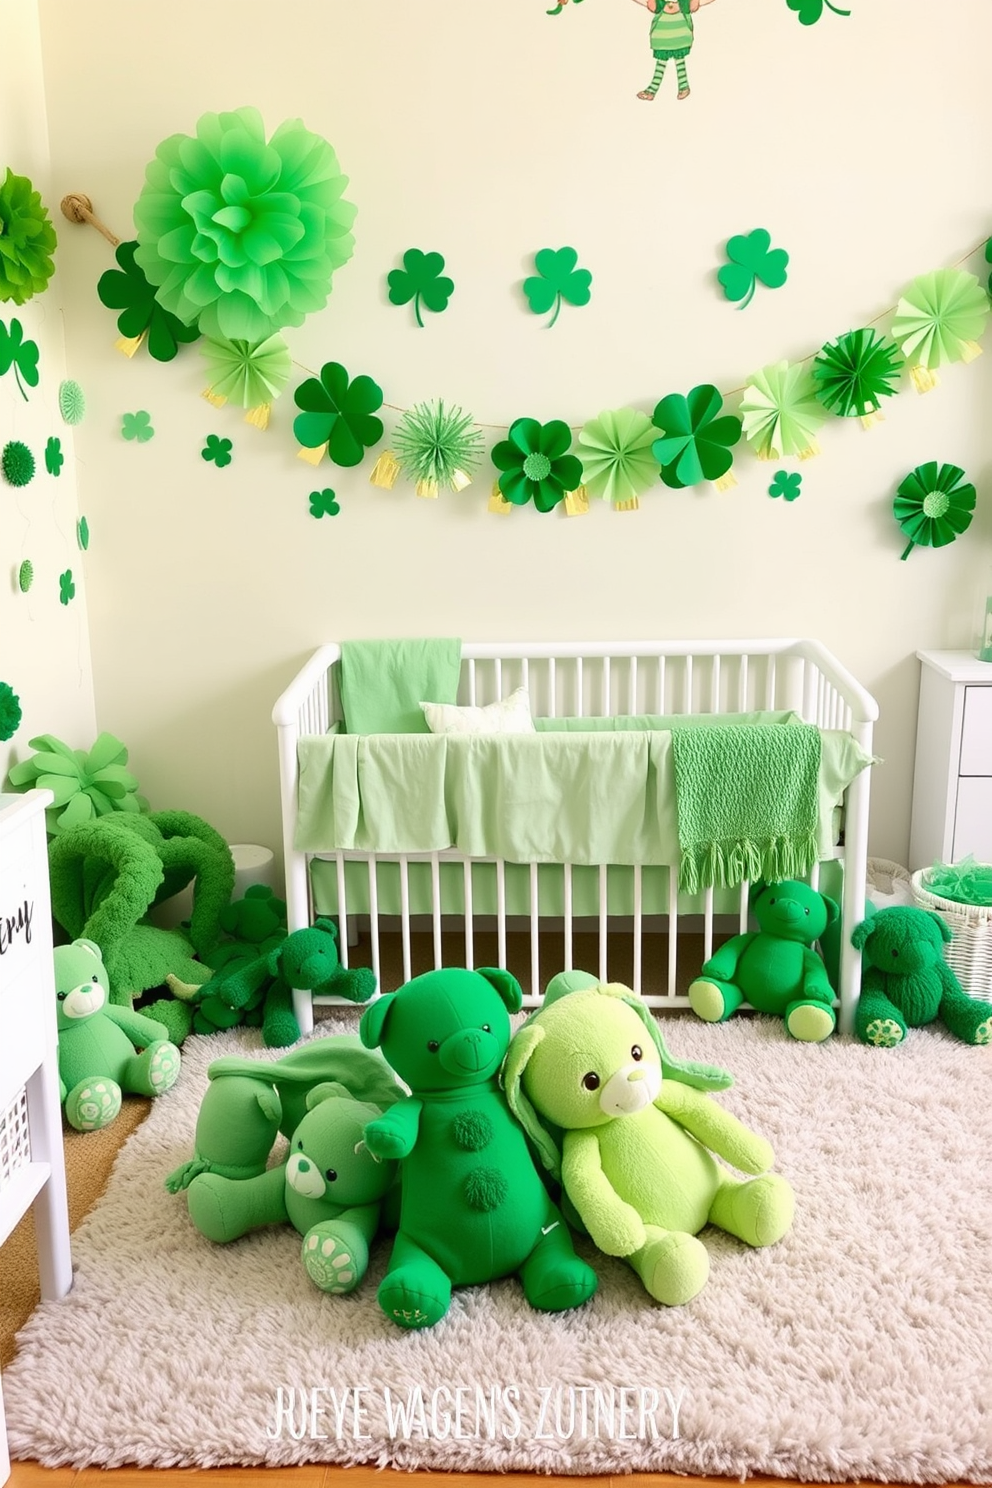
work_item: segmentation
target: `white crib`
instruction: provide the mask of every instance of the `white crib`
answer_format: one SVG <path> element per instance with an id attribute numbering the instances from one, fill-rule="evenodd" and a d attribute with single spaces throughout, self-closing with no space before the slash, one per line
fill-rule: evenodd
<path id="1" fill-rule="evenodd" d="M 821 729 L 848 731 L 868 756 L 878 707 L 872 697 L 822 645 L 808 638 L 739 641 L 463 643 L 458 702 L 478 705 L 496 701 L 518 686 L 526 686 L 535 716 L 687 715 L 791 710 Z M 548 923 L 541 904 L 539 866 L 465 857 L 456 851 L 396 854 L 300 851 L 296 846 L 300 740 L 304 735 L 324 734 L 343 718 L 338 688 L 340 645 L 328 642 L 311 657 L 277 701 L 272 715 L 278 731 L 283 839 L 289 929 L 303 928 L 315 918 L 311 868 L 316 858 L 334 864 L 341 959 L 348 964 L 349 882 L 354 885 L 355 862 L 364 864 L 361 913 L 368 920 L 372 969 L 380 977 L 380 875 L 386 865 L 399 880 L 399 917 L 404 980 L 411 976 L 414 927 L 423 917 L 414 915 L 410 894 L 411 873 L 430 874 L 429 930 L 435 967 L 444 964 L 443 932 L 451 926 L 452 912 L 441 896 L 442 872 L 460 864 L 458 919 L 466 966 L 474 965 L 476 872 L 484 862 L 495 879 L 495 926 L 499 966 L 507 966 L 507 874 L 515 873 L 515 898 L 519 898 L 521 874 L 527 899 L 524 924 L 530 940 L 530 990 L 524 1005 L 533 1006 L 540 996 L 540 936 Z M 842 924 L 852 927 L 864 913 L 870 771 L 865 768 L 844 792 L 842 838 L 823 858 L 838 860 L 843 869 Z M 620 936 L 632 937 L 632 986 L 641 994 L 647 920 L 641 867 L 631 865 L 632 913 L 619 919 L 609 913 L 609 865 L 598 866 L 598 966 L 587 966 L 606 981 Z M 688 1006 L 687 998 L 676 991 L 680 923 L 685 920 L 678 889 L 677 862 L 668 867 L 664 910 L 667 932 L 667 990 L 644 997 L 655 1009 Z M 844 935 L 839 964 L 839 1028 L 850 1032 L 860 988 L 860 958 Z M 558 969 L 572 968 L 576 924 L 572 865 L 561 866 L 561 954 Z M 724 922 L 727 891 L 707 890 L 702 895 L 701 920 L 704 959 L 712 953 L 715 935 Z M 747 929 L 747 884 L 733 892 L 732 934 Z M 303 991 L 295 995 L 295 1011 L 305 1033 L 313 1028 L 313 998 Z M 816 888 L 823 863 L 817 863 L 809 877 Z M 700 922 L 700 906 L 693 904 L 693 925 Z"/>

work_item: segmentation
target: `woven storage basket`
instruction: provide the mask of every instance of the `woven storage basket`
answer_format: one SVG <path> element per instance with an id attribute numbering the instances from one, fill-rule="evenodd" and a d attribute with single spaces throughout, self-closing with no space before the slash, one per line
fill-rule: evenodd
<path id="1" fill-rule="evenodd" d="M 914 902 L 922 909 L 936 911 L 944 918 L 952 932 L 953 939 L 944 946 L 945 959 L 955 972 L 964 990 L 972 996 L 992 1002 L 992 907 L 967 905 L 940 897 L 930 892 L 925 885 L 929 869 L 914 872 L 912 879 Z"/>

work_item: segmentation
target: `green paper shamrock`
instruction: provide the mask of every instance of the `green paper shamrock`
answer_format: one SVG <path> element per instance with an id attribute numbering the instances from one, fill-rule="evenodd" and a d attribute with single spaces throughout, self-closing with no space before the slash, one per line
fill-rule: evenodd
<path id="1" fill-rule="evenodd" d="M 565 247 L 559 250 L 547 248 L 538 251 L 535 256 L 537 275 L 526 278 L 523 287 L 533 313 L 542 315 L 554 307 L 554 313 L 547 326 L 555 325 L 563 300 L 574 306 L 585 306 L 591 298 L 591 271 L 577 268 L 578 254 L 574 248 Z"/>
<path id="2" fill-rule="evenodd" d="M 955 465 L 931 461 L 915 468 L 899 485 L 893 505 L 894 515 L 909 543 L 901 557 L 904 561 L 916 545 L 937 547 L 946 546 L 969 527 L 976 502 L 976 488 L 965 480 L 965 472 Z"/>
<path id="3" fill-rule="evenodd" d="M 0 742 L 5 742 L 12 737 L 20 725 L 22 714 L 19 697 L 8 683 L 0 680 Z"/>
<path id="4" fill-rule="evenodd" d="M 60 383 L 58 396 L 60 411 L 64 422 L 71 426 L 79 424 L 85 415 L 86 405 L 85 394 L 76 380 L 66 379 Z"/>
<path id="5" fill-rule="evenodd" d="M 723 405 L 723 398 L 714 385 L 695 386 L 687 396 L 671 394 L 662 399 L 654 409 L 653 423 L 662 430 L 662 437 L 655 440 L 651 450 L 661 467 L 661 479 L 675 489 L 697 484 L 705 480 L 716 481 L 729 471 L 734 461 L 729 449 L 741 439 L 742 421 L 735 415 L 718 416 Z"/>
<path id="6" fill-rule="evenodd" d="M 384 424 L 374 414 L 383 404 L 382 390 L 369 376 L 361 375 L 350 381 L 346 368 L 332 361 L 322 367 L 319 379 L 311 377 L 298 387 L 295 394 L 296 405 L 303 411 L 294 421 L 294 433 L 299 443 L 306 448 L 318 448 L 326 443 L 328 457 L 335 463 L 346 467 L 360 465 L 366 451 L 382 438 Z"/>
<path id="7" fill-rule="evenodd" d="M 500 473 L 497 484 L 505 500 L 515 505 L 524 505 L 532 499 L 539 512 L 548 513 L 570 493 L 582 484 L 582 465 L 578 458 L 568 453 L 571 443 L 571 430 L 563 421 L 553 420 L 543 425 L 533 418 L 519 418 L 510 426 L 507 439 L 496 444 L 491 451 L 491 459 Z"/>
<path id="8" fill-rule="evenodd" d="M 22 593 L 27 593 L 32 586 L 34 575 L 33 563 L 29 560 L 25 559 L 19 566 L 17 578 L 18 586 Z"/>
<path id="9" fill-rule="evenodd" d="M 71 569 L 66 571 L 59 576 L 60 596 L 60 603 L 67 606 L 75 596 L 75 586 Z"/>
<path id="10" fill-rule="evenodd" d="M 895 344 L 872 328 L 861 328 L 846 333 L 821 349 L 813 364 L 813 376 L 817 383 L 816 395 L 826 408 L 838 416 L 867 418 L 879 410 L 881 397 L 895 395 L 904 360 Z"/>
<path id="11" fill-rule="evenodd" d="M 417 325 L 422 328 L 424 324 L 420 311 L 421 302 L 432 312 L 439 313 L 446 310 L 455 282 L 441 273 L 446 264 L 443 256 L 436 252 L 425 253 L 418 249 L 408 249 L 403 256 L 404 268 L 391 270 L 387 276 L 390 303 L 400 306 L 413 300 Z"/>
<path id="12" fill-rule="evenodd" d="M 206 437 L 205 445 L 201 452 L 201 456 L 205 461 L 215 463 L 216 467 L 223 468 L 232 462 L 232 440 L 211 434 Z"/>
<path id="13" fill-rule="evenodd" d="M 23 383 L 35 388 L 39 381 L 38 361 L 39 349 L 35 342 L 23 339 L 23 329 L 18 319 L 12 317 L 9 329 L 0 321 L 0 375 L 4 374 L 13 367 L 16 381 L 23 398 L 27 402 L 27 395 Z"/>
<path id="14" fill-rule="evenodd" d="M 775 498 L 782 496 L 788 502 L 792 502 L 800 495 L 802 480 L 802 475 L 798 472 L 788 472 L 784 470 L 778 470 L 768 488 L 768 496 Z"/>
<path id="15" fill-rule="evenodd" d="M 121 741 L 109 733 L 101 733 L 89 751 L 74 750 L 52 735 L 42 735 L 29 740 L 29 747 L 37 752 L 10 769 L 7 781 L 19 793 L 38 787 L 51 790 L 55 799 L 45 813 L 49 836 L 116 811 L 134 814 L 147 810 L 147 801 L 137 795 L 138 782 L 125 768 L 129 754 Z"/>
<path id="16" fill-rule="evenodd" d="M 45 289 L 54 271 L 52 256 L 57 244 L 56 235 L 40 196 L 26 177 L 16 176 L 8 166 L 5 180 L 0 185 L 0 301 L 12 300 L 18 306 Z"/>
<path id="17" fill-rule="evenodd" d="M 83 515 L 78 519 L 76 528 L 77 542 L 78 546 L 81 551 L 85 551 L 89 548 L 90 535 L 87 518 Z"/>
<path id="18" fill-rule="evenodd" d="M 800 23 L 809 26 L 819 21 L 823 13 L 824 7 L 835 14 L 846 17 L 850 16 L 851 12 L 837 7 L 828 0 L 787 0 L 789 9 L 797 13 Z"/>
<path id="19" fill-rule="evenodd" d="M 146 410 L 140 410 L 134 413 L 126 413 L 122 416 L 121 433 L 124 440 L 146 443 L 154 437 L 155 431 L 151 424 L 150 415 Z"/>
<path id="20" fill-rule="evenodd" d="M 156 290 L 134 259 L 138 244 L 135 240 L 122 243 L 117 247 L 115 255 L 120 269 L 104 271 L 97 284 L 98 297 L 106 307 L 123 312 L 118 317 L 117 326 L 121 336 L 131 340 L 145 337 L 150 356 L 160 362 L 168 362 L 176 356 L 179 344 L 192 343 L 201 334 L 196 324 L 188 325 L 164 308 L 156 298 Z"/>
<path id="21" fill-rule="evenodd" d="M 58 477 L 64 462 L 64 457 L 62 453 L 60 439 L 56 436 L 51 436 L 47 441 L 45 451 L 45 464 L 47 472 L 54 477 Z"/>
<path id="22" fill-rule="evenodd" d="M 768 288 L 778 288 L 786 283 L 789 256 L 785 250 L 771 248 L 771 236 L 764 228 L 758 228 L 746 235 L 733 236 L 727 243 L 725 251 L 730 262 L 719 270 L 717 277 L 727 299 L 739 303 L 738 308 L 744 308 L 752 300 L 758 280 Z"/>
<path id="23" fill-rule="evenodd" d="M 328 487 L 320 491 L 312 491 L 309 498 L 310 506 L 310 514 L 315 518 L 321 518 L 325 515 L 336 516 L 340 511 L 340 506 L 335 496 L 335 492 Z"/>
<path id="24" fill-rule="evenodd" d="M 8 484 L 18 487 L 26 486 L 33 478 L 36 468 L 34 456 L 28 446 L 20 441 L 10 441 L 4 446 L 0 459 L 0 471 Z"/>

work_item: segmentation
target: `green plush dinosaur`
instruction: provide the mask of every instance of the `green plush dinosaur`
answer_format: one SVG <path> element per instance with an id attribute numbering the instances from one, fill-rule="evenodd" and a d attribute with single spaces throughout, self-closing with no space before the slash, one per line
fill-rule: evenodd
<path id="1" fill-rule="evenodd" d="M 503 1072 L 507 1099 L 597 1246 L 605 1253 L 626 1258 L 653 1299 L 668 1305 L 685 1304 L 703 1288 L 710 1272 L 708 1252 L 697 1234 L 710 1223 L 753 1246 L 768 1246 L 783 1237 L 792 1221 L 795 1198 L 785 1178 L 767 1172 L 775 1159 L 770 1145 L 707 1097 L 705 1092 L 728 1087 L 732 1077 L 715 1068 L 673 1061 L 651 1014 L 627 988 L 575 971 L 551 982 L 542 1008 L 514 1035 Z M 717 1155 L 739 1171 L 756 1176 L 742 1182 L 716 1161 Z"/>
<path id="2" fill-rule="evenodd" d="M 164 1026 L 132 1010 L 108 1004 L 109 980 L 98 946 L 85 938 L 53 950 L 57 1006 L 58 1052 L 61 1098 L 69 1125 L 80 1131 L 97 1130 L 110 1124 L 121 1111 L 122 1091 L 155 1097 L 173 1086 L 180 1072 L 180 1052 L 167 1038 Z"/>
<path id="3" fill-rule="evenodd" d="M 811 947 L 840 916 L 836 902 L 800 881 L 788 880 L 779 883 L 754 885 L 751 894 L 751 909 L 760 929 L 730 938 L 704 964 L 699 975 L 687 990 L 691 1007 L 706 1022 L 726 1021 L 744 1001 L 757 1011 L 783 1017 L 787 1031 L 798 1040 L 817 1043 L 828 1037 L 835 1027 L 834 995 L 823 961 Z"/>
<path id="4" fill-rule="evenodd" d="M 852 944 L 862 951 L 864 965 L 860 998 L 855 1018 L 855 1031 L 861 1042 L 887 1048 L 903 1042 L 909 1028 L 918 1028 L 939 1019 L 956 1037 L 974 1046 L 992 1044 L 992 1004 L 967 994 L 944 957 L 943 946 L 952 939 L 951 929 L 940 915 L 914 906 L 892 906 L 877 910 L 853 929 Z"/>
<path id="5" fill-rule="evenodd" d="M 378 1048 L 412 1093 L 365 1127 L 364 1143 L 376 1157 L 401 1161 L 401 1213 L 389 1266 L 377 1295 L 384 1313 L 405 1329 L 433 1326 L 448 1311 L 453 1286 L 480 1284 L 514 1273 L 520 1274 L 526 1298 L 536 1308 L 554 1312 L 581 1305 L 596 1290 L 596 1273 L 574 1253 L 571 1238 L 532 1161 L 523 1130 L 512 1117 L 497 1079 L 510 1038 L 509 1011 L 519 1010 L 523 997 L 518 983 L 507 971 L 446 969 L 416 977 L 394 993 L 376 998 L 363 1013 L 359 1033 L 366 1046 Z"/>

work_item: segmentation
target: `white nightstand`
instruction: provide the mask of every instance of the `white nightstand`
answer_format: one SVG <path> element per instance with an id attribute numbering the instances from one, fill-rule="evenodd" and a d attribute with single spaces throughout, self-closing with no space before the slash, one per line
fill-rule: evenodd
<path id="1" fill-rule="evenodd" d="M 992 663 L 981 662 L 969 651 L 925 651 L 917 653 L 922 664 L 919 706 L 909 865 L 914 871 L 939 862 L 955 862 L 971 854 L 981 862 L 992 862 Z"/>

